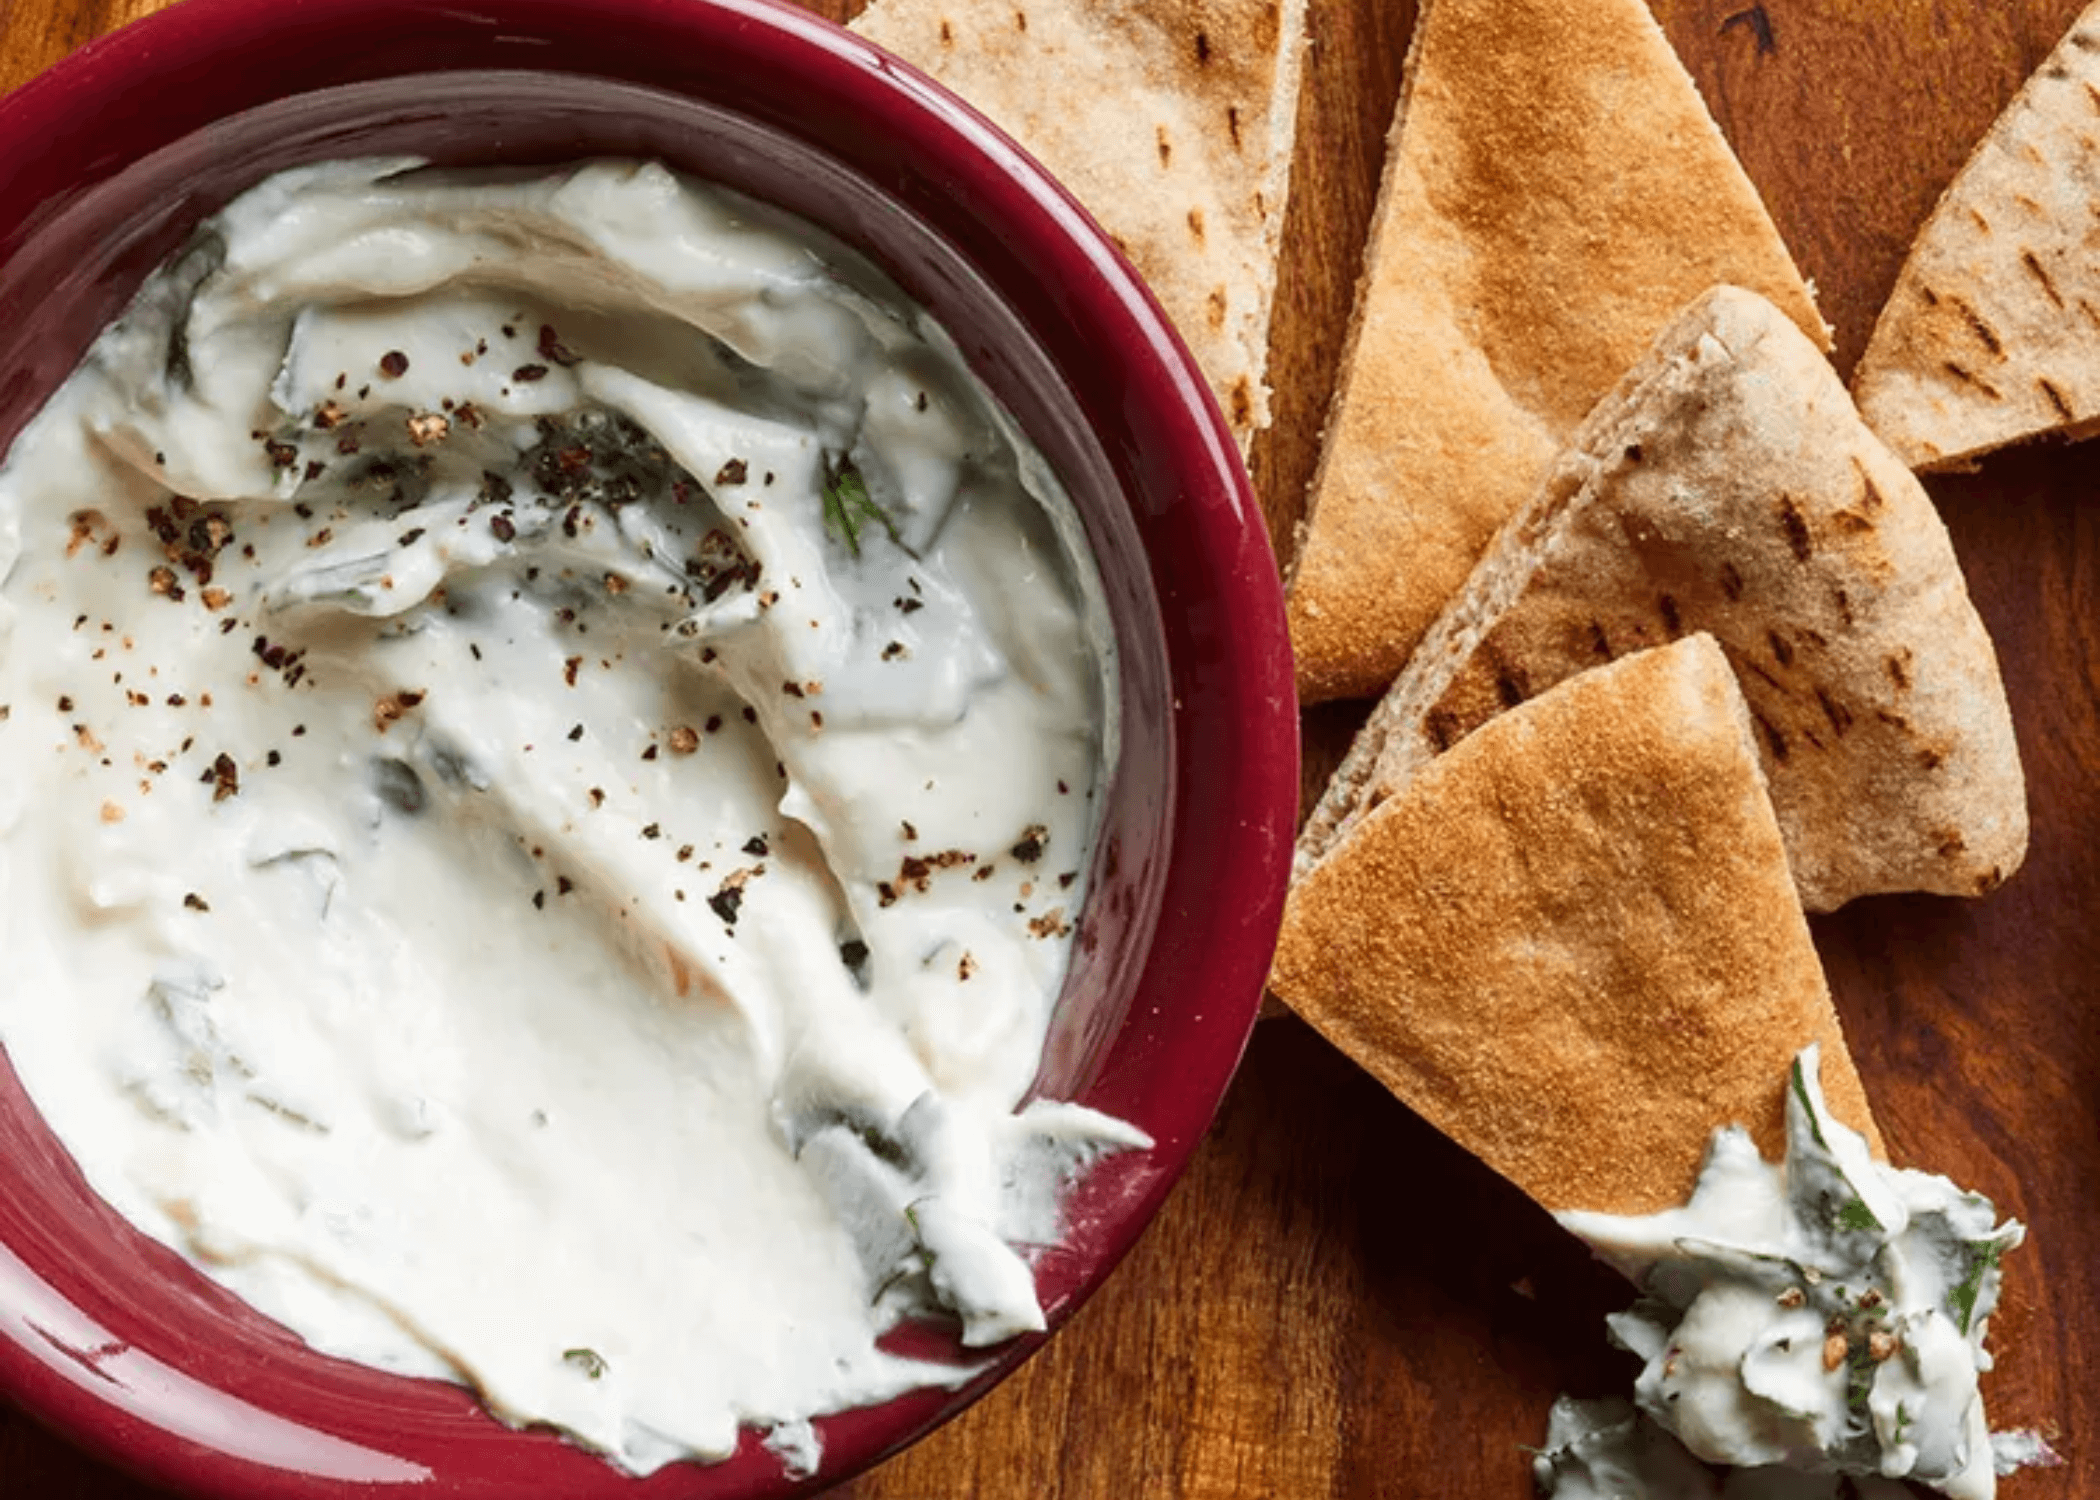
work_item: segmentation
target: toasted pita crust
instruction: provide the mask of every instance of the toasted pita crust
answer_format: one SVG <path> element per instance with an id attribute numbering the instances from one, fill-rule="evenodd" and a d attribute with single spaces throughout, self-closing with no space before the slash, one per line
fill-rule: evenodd
<path id="1" fill-rule="evenodd" d="M 1557 449 L 1685 302 L 1719 281 L 1752 287 L 1772 298 L 1819 343 L 1828 334 L 1770 219 L 1643 0 L 1428 0 L 1411 54 L 1351 333 L 1289 594 L 1300 696 L 1308 702 L 1378 692 L 1390 681 L 1503 521 L 1527 500 Z"/>
<path id="2" fill-rule="evenodd" d="M 918 66 L 987 114 L 1049 168 L 1097 218 L 1154 291 L 1207 377 L 1243 451 L 1271 419 L 1264 376 L 1278 253 L 1287 196 L 1305 37 L 1304 0 L 877 0 L 851 24 L 860 34 Z"/>
<path id="3" fill-rule="evenodd" d="M 1368 724 L 1300 839 L 1299 868 L 1310 866 L 1376 801 L 1397 791 L 1435 755 L 1509 706 L 1610 658 L 1702 629 L 1717 636 L 1743 683 L 1802 901 L 1827 911 L 1861 894 L 1904 889 L 1973 896 L 1993 888 L 2023 860 L 2028 834 L 2025 786 L 1995 653 L 1971 602 L 1944 526 L 1914 477 L 1865 428 L 1829 364 L 1781 313 L 1753 293 L 1720 287 L 1691 305 L 1589 419 L 1530 504 L 1509 523 Z"/>
<path id="4" fill-rule="evenodd" d="M 1685 1202 L 1714 1127 L 1741 1122 L 1775 1160 L 1783 1140 L 1783 1080 L 1794 1055 L 1811 1041 L 1822 1043 L 1824 1086 L 1837 1116 L 1876 1136 L 1792 883 L 1733 674 L 1711 638 L 1696 636 L 1579 676 L 1483 727 L 1378 808 L 1291 893 L 1271 982 L 1275 992 L 1409 1105 L 1550 1209 L 1644 1214 Z"/>
<path id="5" fill-rule="evenodd" d="M 1855 374 L 1855 391 L 1867 421 L 1908 465 L 1922 469 L 1967 468 L 1983 452 L 2048 434 L 2084 435 L 2100 429 L 2100 265 L 2092 254 L 2091 234 L 2100 198 L 2092 163 L 2100 145 L 2100 3 L 2089 7 L 1995 123 L 1921 229 Z"/>

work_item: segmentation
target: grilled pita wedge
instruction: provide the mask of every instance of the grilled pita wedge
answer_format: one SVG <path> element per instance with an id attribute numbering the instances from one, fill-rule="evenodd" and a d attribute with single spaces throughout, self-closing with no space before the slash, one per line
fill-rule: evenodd
<path id="1" fill-rule="evenodd" d="M 1154 291 L 1207 377 L 1243 451 L 1270 419 L 1264 375 L 1279 242 L 1284 219 L 1305 40 L 1304 0 L 877 0 L 851 24 L 858 33 L 916 65 L 981 110 L 1049 168 L 1096 217 Z"/>
<path id="2" fill-rule="evenodd" d="M 1410 56 L 1347 349 L 1289 591 L 1300 696 L 1308 702 L 1378 693 L 1390 682 L 1503 522 L 1522 505 L 1583 417 L 1689 299 L 1723 281 L 1763 291 L 1819 343 L 1827 332 L 1769 217 L 1643 0 L 1427 0 Z"/>
<path id="3" fill-rule="evenodd" d="M 2100 268 L 2089 243 L 2100 194 L 2091 163 L 2100 143 L 2100 3 L 2090 6 L 1992 127 L 1922 228 L 1855 373 L 1855 391 L 1866 420 L 1904 461 L 1919 470 L 1969 468 L 1985 452 L 2047 434 L 2084 436 L 2100 428 Z"/>
<path id="4" fill-rule="evenodd" d="M 1865 427 L 1829 364 L 1790 320 L 1754 293 L 1721 287 L 1694 302 L 1590 417 L 1527 507 L 1509 522 L 1370 720 L 1300 838 L 1298 869 L 1307 870 L 1381 800 L 1398 792 L 1436 756 L 1512 705 L 1614 657 L 1702 629 L 1715 635 L 1740 677 L 1802 902 L 1828 911 L 1861 894 L 1908 889 L 1974 896 L 1997 886 L 2024 858 L 2028 831 L 2024 781 L 1994 649 L 1971 602 L 1944 526 L 1916 480 Z"/>
<path id="5" fill-rule="evenodd" d="M 1686 1202 L 1714 1127 L 1741 1122 L 1771 1160 L 1783 1143 L 1782 1077 L 1802 1046 L 1821 1043 L 1825 1089 L 1837 1116 L 1876 1137 L 1790 876 L 1739 689 L 1713 640 L 1697 635 L 1577 677 L 1481 728 L 1371 813 L 1291 894 L 1270 984 L 1277 994 L 1416 1111 L 1550 1209 L 1645 1214 Z"/>

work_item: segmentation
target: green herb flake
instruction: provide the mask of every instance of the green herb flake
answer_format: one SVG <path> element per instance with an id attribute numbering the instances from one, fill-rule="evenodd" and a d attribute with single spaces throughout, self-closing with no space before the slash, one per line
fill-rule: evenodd
<path id="1" fill-rule="evenodd" d="M 1821 1131 L 1815 1109 L 1806 1086 L 1804 1070 L 1798 1056 L 1790 1068 L 1792 1087 L 1801 1105 L 1810 1135 L 1818 1146 L 1828 1150 L 1828 1145 Z"/>
<path id="2" fill-rule="evenodd" d="M 563 1352 L 562 1358 L 565 1363 L 578 1370 L 589 1379 L 594 1381 L 602 1379 L 608 1368 L 606 1361 L 600 1354 L 590 1348 L 572 1348 Z"/>
<path id="3" fill-rule="evenodd" d="M 1857 1232 L 1879 1230 L 1884 1228 L 1880 1221 L 1862 1199 L 1854 1198 L 1839 1206 L 1833 1216 L 1836 1226 L 1843 1230 Z"/>
<path id="4" fill-rule="evenodd" d="M 893 543 L 905 551 L 901 536 L 892 518 L 869 494 L 865 479 L 848 460 L 828 472 L 823 489 L 823 514 L 825 529 L 844 543 L 853 556 L 859 557 L 861 531 L 871 521 L 881 526 Z"/>
<path id="5" fill-rule="evenodd" d="M 1958 1329 L 1965 1335 L 1969 1333 L 1977 1302 L 1986 1276 L 1999 1265 L 2003 1247 L 1998 1241 L 1978 1243 L 1967 1274 L 1948 1296 Z"/>
<path id="6" fill-rule="evenodd" d="M 1864 1418 L 1869 1415 L 1869 1401 L 1878 1368 L 1863 1340 L 1849 1346 L 1846 1360 L 1847 1376 L 1847 1408 L 1853 1415 Z"/>

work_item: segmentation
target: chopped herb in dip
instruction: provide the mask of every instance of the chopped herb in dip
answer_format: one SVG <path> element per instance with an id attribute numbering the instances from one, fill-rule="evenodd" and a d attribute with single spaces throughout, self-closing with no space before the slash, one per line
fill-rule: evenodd
<path id="1" fill-rule="evenodd" d="M 1787 1078 L 1787 1155 L 1768 1164 L 1740 1127 L 1717 1131 L 1692 1198 L 1686 1207 L 1638 1219 L 1567 1212 L 1559 1220 L 1642 1288 L 1641 1300 L 1609 1321 L 1614 1339 L 1646 1362 L 1633 1390 L 1639 1410 L 1703 1461 L 1746 1468 L 1772 1467 L 1923 1482 L 1959 1500 L 1982 1500 L 1994 1493 L 1994 1451 L 1977 1379 L 1991 1364 L 1983 1344 L 1998 1297 L 2000 1260 L 2025 1234 L 2018 1221 L 1999 1222 L 1990 1201 L 1925 1172 L 1892 1168 L 1873 1157 L 1864 1138 L 1831 1116 L 1820 1090 L 1818 1048 L 1808 1047 Z M 1552 1439 L 1538 1471 L 1549 1492 L 1571 1498 L 1600 1492 L 1561 1485 L 1567 1443 Z"/>

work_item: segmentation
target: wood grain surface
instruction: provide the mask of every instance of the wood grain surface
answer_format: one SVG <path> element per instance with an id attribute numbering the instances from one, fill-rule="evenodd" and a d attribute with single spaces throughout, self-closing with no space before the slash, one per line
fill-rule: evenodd
<path id="1" fill-rule="evenodd" d="M 1538 1441 L 1552 1396 L 1623 1386 L 1630 1365 L 1604 1348 L 1601 1319 L 1625 1291 L 1518 1194 L 1426 1127 L 1294 1020 L 1261 1027 L 1215 1131 L 1156 1225 L 1103 1291 L 1021 1372 L 933 1438 L 835 1493 L 850 1500 L 980 1496 L 1034 1500 L 1150 1500 L 1410 1496 L 1520 1500 L 1531 1493 L 1522 1445 Z M 2100 504 L 2091 494 L 2100 446 L 2011 453 L 1973 477 L 1931 482 L 2003 659 L 2036 820 L 2028 865 L 1989 900 L 1879 899 L 1857 903 L 1814 929 L 1894 1157 L 1950 1173 L 2029 1223 L 2031 1243 L 2010 1259 L 1989 1393 L 1998 1425 L 2040 1427 L 2069 1463 L 2007 1481 L 2008 1500 L 2100 1495 L 2100 896 Z M 1822 298 L 1843 371 L 1856 359 L 1913 231 L 1990 120 L 2067 27 L 2080 0 L 1654 0 L 1656 9 Z M 1274 536 L 1289 537 L 1313 463 L 1413 14 L 1413 0 L 1312 0 L 1313 35 L 1272 354 L 1278 425 L 1255 450 L 1254 470 Z M 154 0 L 0 0 L 0 89 L 11 88 L 94 35 L 157 7 Z M 12 1500 L 143 1500 L 144 1491 L 0 1409 L 0 1495 Z M 1306 716 L 1308 789 L 1339 752 L 1362 709 L 1339 705 Z"/>

